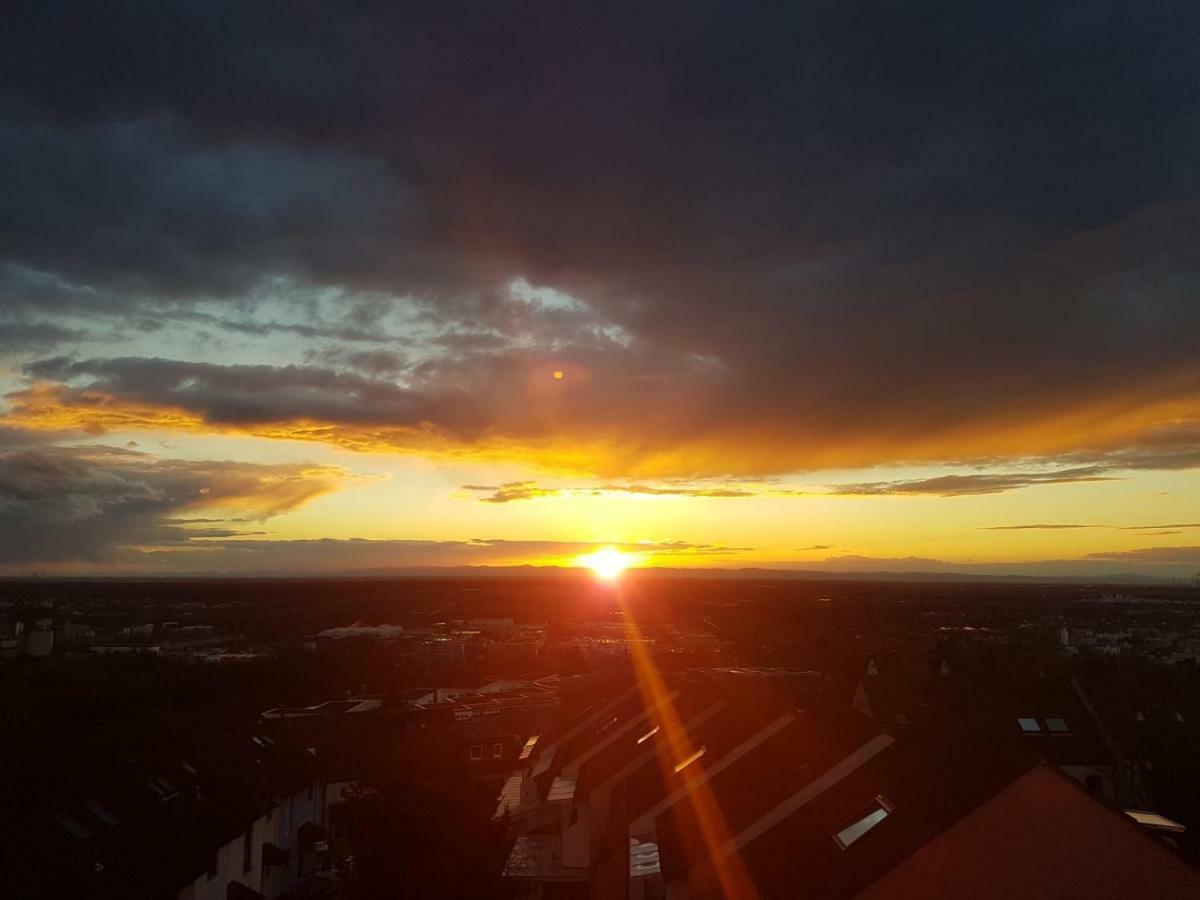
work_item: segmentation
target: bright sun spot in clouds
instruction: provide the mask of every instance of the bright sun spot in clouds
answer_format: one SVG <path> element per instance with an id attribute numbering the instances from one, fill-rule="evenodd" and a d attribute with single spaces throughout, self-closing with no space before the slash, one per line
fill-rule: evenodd
<path id="1" fill-rule="evenodd" d="M 633 557 L 610 546 L 601 548 L 591 553 L 578 557 L 577 563 L 591 569 L 600 578 L 606 580 L 616 579 L 633 561 Z"/>

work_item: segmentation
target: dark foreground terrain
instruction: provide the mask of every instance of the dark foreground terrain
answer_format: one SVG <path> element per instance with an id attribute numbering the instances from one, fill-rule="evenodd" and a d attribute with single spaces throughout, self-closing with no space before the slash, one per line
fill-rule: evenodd
<path id="1" fill-rule="evenodd" d="M 0 764 L 5 774 L 2 845 L 12 896 L 254 896 L 394 896 L 389 886 L 405 882 L 414 896 L 531 896 L 527 838 L 511 818 L 527 806 L 502 800 L 514 774 L 537 764 L 536 738 L 570 732 L 570 723 L 632 683 L 645 685 L 646 670 L 687 694 L 688 684 L 769 679 L 786 709 L 851 710 L 895 734 L 920 731 L 922 713 L 947 702 L 975 738 L 991 748 L 1036 732 L 1065 737 L 1033 747 L 1037 758 L 1066 772 L 1111 809 L 1151 808 L 1182 829 L 1167 835 L 1173 855 L 1195 866 L 1200 825 L 1200 591 L 1184 584 L 1144 587 L 1051 583 L 872 581 L 672 576 L 629 572 L 617 586 L 566 574 L 303 580 L 33 580 L 0 582 Z M 1004 725 L 972 718 L 967 704 L 946 699 L 949 683 L 963 697 L 979 697 Z"/>

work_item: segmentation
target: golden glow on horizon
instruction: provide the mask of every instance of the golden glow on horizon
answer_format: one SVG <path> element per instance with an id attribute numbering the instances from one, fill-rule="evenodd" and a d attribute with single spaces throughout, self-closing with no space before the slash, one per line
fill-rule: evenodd
<path id="1" fill-rule="evenodd" d="M 840 468 L 756 481 L 729 475 L 720 480 L 675 481 L 636 476 L 621 467 L 642 453 L 577 436 L 530 449 L 527 441 L 494 439 L 464 448 L 439 435 L 385 428 L 361 429 L 318 422 L 291 422 L 241 427 L 216 425 L 187 410 L 128 402 L 95 390 L 79 391 L 40 382 L 7 395 L 5 426 L 41 430 L 45 439 L 135 450 L 149 464 L 169 468 L 176 460 L 209 461 L 218 472 L 225 461 L 298 467 L 281 481 L 265 471 L 246 482 L 246 494 L 199 495 L 178 507 L 184 514 L 270 522 L 229 526 L 233 540 L 398 540 L 394 565 L 582 566 L 604 539 L 631 551 L 636 567 L 706 568 L 779 567 L 835 571 L 960 570 L 999 574 L 1030 571 L 1067 574 L 1130 570 L 1191 578 L 1197 567 L 1185 557 L 1200 535 L 1193 523 L 1200 496 L 1198 470 L 1113 470 L 1104 481 L 1047 484 L 961 496 L 836 494 L 833 485 L 912 480 L 973 472 L 961 465 L 853 469 L 853 452 Z M 137 557 L 166 569 L 173 555 L 187 554 L 186 569 L 218 553 L 225 538 L 195 533 L 190 546 L 164 545 Z M 512 482 L 548 489 L 534 500 L 490 501 L 490 492 L 462 492 L 461 485 L 492 485 L 495 493 Z M 656 456 L 638 466 L 670 472 L 691 467 L 691 454 Z M 566 384 L 548 385 L 553 370 L 542 368 L 537 378 L 550 394 Z M 597 473 L 597 460 L 622 473 L 618 481 Z M 1024 471 L 1031 465 L 1017 460 L 994 469 Z M 347 559 L 357 559 L 366 550 L 346 544 Z M 1163 547 L 1164 562 L 1138 553 Z M 1184 560 L 1165 562 L 1170 548 Z M 723 462 L 715 447 L 709 463 Z"/>
<path id="2" fill-rule="evenodd" d="M 806 429 L 739 429 L 735 436 L 707 430 L 701 436 L 666 440 L 630 439 L 630 432 L 618 422 L 600 424 L 593 417 L 554 419 L 555 427 L 546 432 L 516 434 L 498 426 L 464 440 L 453 433 L 424 424 L 380 422 L 354 423 L 283 418 L 266 422 L 210 421 L 201 411 L 126 398 L 95 388 L 75 389 L 58 382 L 39 382 L 4 395 L 9 407 L 4 424 L 37 431 L 83 431 L 93 434 L 122 431 L 241 435 L 273 440 L 306 441 L 359 453 L 415 455 L 444 461 L 519 462 L 546 471 L 584 473 L 605 478 L 675 477 L 682 473 L 720 472 L 729 477 L 801 470 L 858 469 L 886 464 L 891 460 L 930 461 L 1001 457 L 1017 459 L 1089 447 L 1101 450 L 1144 438 L 1158 430 L 1200 417 L 1200 401 L 1164 384 L 1159 400 L 1147 399 L 1147 391 L 1109 396 L 1067 414 L 1058 409 L 1042 414 L 1027 410 L 986 423 L 966 422 L 959 427 L 887 434 L 842 435 L 836 440 L 814 442 Z M 565 380 L 565 370 L 552 370 L 554 380 Z M 524 398 L 535 408 L 542 394 Z"/>
<path id="3" fill-rule="evenodd" d="M 577 563 L 593 570 L 597 577 L 607 581 L 616 580 L 633 562 L 635 557 L 610 546 L 601 548 L 589 554 L 583 555 L 577 558 Z"/>

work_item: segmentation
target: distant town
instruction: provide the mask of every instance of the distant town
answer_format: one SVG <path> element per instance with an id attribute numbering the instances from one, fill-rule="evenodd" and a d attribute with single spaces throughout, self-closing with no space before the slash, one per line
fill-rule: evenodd
<path id="1" fill-rule="evenodd" d="M 523 898 L 728 896 L 738 885 L 764 896 L 919 896 L 923 858 L 953 852 L 964 886 L 997 864 L 974 844 L 1020 868 L 1090 867 L 1138 897 L 1148 876 L 1173 886 L 1154 896 L 1196 896 L 1200 868 L 1200 595 L 1191 587 L 693 579 L 630 573 L 619 586 L 573 575 L 512 578 L 183 581 L 13 581 L 0 586 L 0 747 L 10 808 L 3 834 L 6 880 L 16 897 L 173 897 L 184 898 L 462 896 Z M 1036 824 L 1047 843 L 1035 860 L 1015 837 Z M 803 871 L 779 869 L 791 852 Z"/>

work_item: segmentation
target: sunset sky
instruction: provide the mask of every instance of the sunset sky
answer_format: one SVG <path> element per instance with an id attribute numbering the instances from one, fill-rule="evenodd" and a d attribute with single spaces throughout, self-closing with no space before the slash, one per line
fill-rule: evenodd
<path id="1" fill-rule="evenodd" d="M 1197 3 L 925 4 L 796 3 L 785 16 L 742 5 L 249 3 L 65 4 L 46 0 L 4 13 L 0 56 L 0 573 L 332 573 L 436 566 L 566 564 L 604 544 L 635 554 L 638 565 L 1186 577 L 1200 573 L 1200 11 Z"/>

